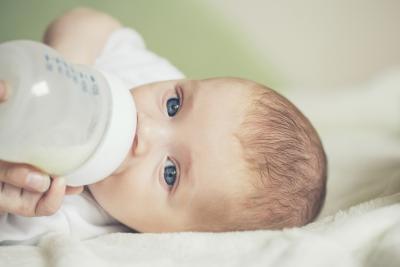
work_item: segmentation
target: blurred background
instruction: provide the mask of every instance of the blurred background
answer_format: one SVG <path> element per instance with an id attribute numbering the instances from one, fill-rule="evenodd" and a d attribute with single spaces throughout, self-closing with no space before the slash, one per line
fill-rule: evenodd
<path id="1" fill-rule="evenodd" d="M 96 8 L 114 16 L 125 25 L 136 29 L 142 34 L 149 48 L 172 62 L 190 78 L 201 78 L 219 76 L 236 76 L 254 80 L 268 85 L 279 91 L 288 90 L 294 87 L 327 89 L 340 87 L 361 82 L 373 75 L 400 64 L 400 0 L 344 0 L 328 1 L 310 0 L 296 1 L 284 0 L 280 1 L 264 0 L 168 0 L 117 0 L 113 1 L 97 0 L 0 0 L 0 42 L 15 39 L 28 39 L 41 40 L 43 32 L 49 22 L 69 9 L 82 5 Z"/>

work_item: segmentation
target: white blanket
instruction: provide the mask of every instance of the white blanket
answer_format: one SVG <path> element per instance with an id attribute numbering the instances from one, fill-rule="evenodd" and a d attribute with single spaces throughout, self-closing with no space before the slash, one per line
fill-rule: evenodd
<path id="1" fill-rule="evenodd" d="M 200 233 L 188 232 L 182 233 L 140 234 L 122 233 L 110 234 L 90 240 L 82 241 L 73 239 L 69 236 L 57 234 L 50 234 L 43 238 L 38 246 L 16 246 L 4 247 L 0 249 L 0 258 L 1 266 L 94 266 L 98 267 L 105 266 L 228 266 L 354 266 L 400 266 L 400 193 L 368 202 L 352 208 L 345 212 L 338 212 L 335 216 L 331 216 L 302 228 L 286 229 L 282 231 L 269 231 L 265 230 L 242 232 L 212 233 Z"/>
<path id="2" fill-rule="evenodd" d="M 318 221 L 303 227 L 276 231 L 261 230 L 257 231 L 217 233 L 195 233 L 191 232 L 154 234 L 140 234 L 126 233 L 108 234 L 91 240 L 81 241 L 65 235 L 49 234 L 42 238 L 38 246 L 22 246 L 0 247 L 0 266 L 97 266 L 271 266 L 377 266 L 396 267 L 400 266 L 400 68 L 380 76 L 366 84 L 333 92 L 317 94 L 306 91 L 291 92 L 290 97 L 310 119 L 320 133 L 327 152 L 329 164 L 329 176 L 327 202 Z"/>

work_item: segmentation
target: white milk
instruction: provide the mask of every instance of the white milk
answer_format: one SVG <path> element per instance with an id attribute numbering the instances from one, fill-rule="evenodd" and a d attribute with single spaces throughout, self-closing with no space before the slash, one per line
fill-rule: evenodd
<path id="1" fill-rule="evenodd" d="M 54 50 L 43 44 L 30 41 L 14 41 L 0 44 L 0 80 L 6 80 L 8 95 L 8 100 L 0 105 L 0 159 L 6 161 L 31 164 L 51 175 L 64 176 L 67 180 L 67 184 L 76 186 L 95 182 L 108 176 L 122 163 L 131 146 L 136 128 L 136 108 L 132 97 L 128 89 L 115 77 L 109 74 L 98 71 L 89 66 L 69 64 Z"/>

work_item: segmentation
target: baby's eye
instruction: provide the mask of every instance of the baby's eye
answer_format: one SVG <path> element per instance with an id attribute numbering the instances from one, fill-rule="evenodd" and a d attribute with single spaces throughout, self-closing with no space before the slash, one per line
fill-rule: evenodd
<path id="1" fill-rule="evenodd" d="M 167 105 L 166 103 L 168 115 L 171 117 L 176 115 L 177 111 L 179 110 L 180 104 L 180 98 L 179 96 L 177 97 L 169 98 L 167 101 Z"/>
<path id="2" fill-rule="evenodd" d="M 176 172 L 176 167 L 174 163 L 168 159 L 165 161 L 168 163 L 166 167 L 165 165 L 164 172 L 164 179 L 168 185 L 168 186 L 173 187 L 174 184 L 176 180 L 177 170 Z"/>

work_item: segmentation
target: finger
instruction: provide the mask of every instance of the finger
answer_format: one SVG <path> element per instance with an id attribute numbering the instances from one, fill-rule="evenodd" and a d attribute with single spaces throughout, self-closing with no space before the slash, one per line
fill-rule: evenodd
<path id="1" fill-rule="evenodd" d="M 50 188 L 43 196 L 39 201 L 37 204 L 35 212 L 36 216 L 48 216 L 53 214 L 58 211 L 62 203 L 64 198 L 66 185 L 65 180 L 64 178 L 53 178 Z"/>
<path id="2" fill-rule="evenodd" d="M 37 204 L 39 200 L 43 195 L 43 193 L 32 192 L 22 189 L 21 190 L 21 194 L 19 198 L 19 208 L 16 214 L 23 216 L 30 217 L 31 217 L 35 216 L 35 212 Z"/>
<path id="3" fill-rule="evenodd" d="M 26 189 L 30 191 L 39 192 L 45 192 L 49 188 L 50 184 L 50 178 L 48 175 L 44 175 L 25 164 L 13 164 L 8 162 L 0 161 L 0 182 L 5 182 L 5 183 L 13 185 L 17 187 Z"/>
<path id="4" fill-rule="evenodd" d="M 0 81 L 0 103 L 6 101 L 7 97 L 7 90 L 5 81 L 1 80 Z"/>
<path id="5" fill-rule="evenodd" d="M 79 194 L 83 192 L 84 188 L 83 186 L 75 187 L 73 187 L 67 186 L 65 194 L 68 195 L 74 195 Z"/>
<path id="6" fill-rule="evenodd" d="M 34 216 L 35 207 L 38 200 L 42 194 L 40 193 L 33 193 L 11 185 L 2 183 L 2 190 L 0 194 L 0 211 L 14 214 L 22 216 L 27 216 L 29 217 Z"/>
<path id="7" fill-rule="evenodd" d="M 20 188 L 14 186 L 9 184 L 4 183 L 3 182 L 1 186 L 0 199 L 0 209 L 3 211 L 13 213 L 18 211 L 18 205 L 19 205 L 18 201 L 20 194 Z"/>
<path id="8" fill-rule="evenodd" d="M 1 194 L 9 198 L 14 198 L 19 197 L 21 189 L 22 188 L 19 188 L 9 184 L 3 183 Z"/>

